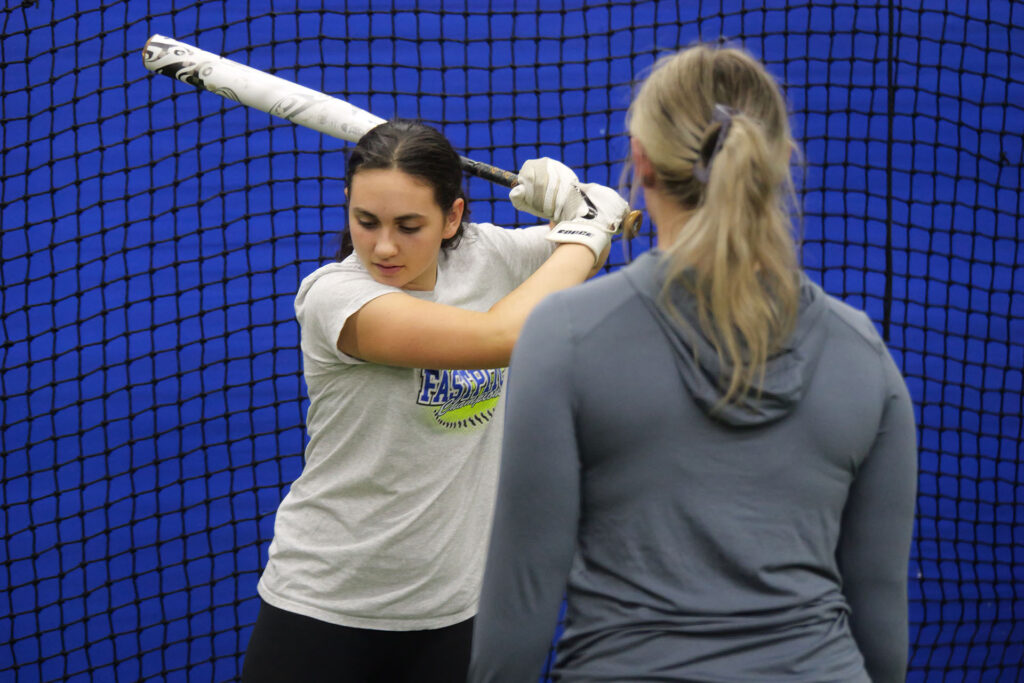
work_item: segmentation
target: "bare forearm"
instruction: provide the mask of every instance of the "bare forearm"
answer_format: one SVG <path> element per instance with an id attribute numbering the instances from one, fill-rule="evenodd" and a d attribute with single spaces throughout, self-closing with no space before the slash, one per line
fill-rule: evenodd
<path id="1" fill-rule="evenodd" d="M 593 252 L 588 248 L 579 244 L 567 243 L 559 246 L 543 265 L 518 287 L 499 301 L 488 311 L 488 315 L 492 316 L 508 341 L 509 357 L 512 348 L 528 315 L 547 295 L 581 283 L 600 268 L 595 267 Z"/>
<path id="2" fill-rule="evenodd" d="M 337 346 L 344 353 L 366 361 L 403 367 L 488 368 L 507 366 L 517 339 L 527 317 L 536 305 L 549 294 L 583 282 L 594 267 L 594 254 L 588 247 L 570 243 L 561 245 L 528 279 L 484 313 L 420 300 L 398 293 L 384 295 L 365 304 L 361 310 L 351 316 L 339 335 Z"/>
<path id="3" fill-rule="evenodd" d="M 605 248 L 589 273 L 588 278 L 593 277 L 602 271 L 607 261 L 610 251 L 610 242 Z"/>

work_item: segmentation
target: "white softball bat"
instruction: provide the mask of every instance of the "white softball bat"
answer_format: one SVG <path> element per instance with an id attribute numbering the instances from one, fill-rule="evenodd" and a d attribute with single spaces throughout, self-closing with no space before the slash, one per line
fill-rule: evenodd
<path id="1" fill-rule="evenodd" d="M 207 90 L 228 99 L 342 140 L 355 143 L 368 131 L 386 120 L 346 101 L 306 87 L 157 33 L 148 39 L 143 49 L 143 63 L 146 69 Z M 462 157 L 461 162 L 466 172 L 509 187 L 516 185 L 517 175 L 487 164 Z"/>
<path id="2" fill-rule="evenodd" d="M 385 120 L 345 101 L 297 84 L 162 35 L 152 35 L 143 48 L 143 64 L 148 70 L 165 75 L 294 123 L 349 142 L 356 142 L 369 130 Z"/>
<path id="3" fill-rule="evenodd" d="M 355 143 L 368 131 L 386 120 L 346 101 L 306 87 L 163 35 L 154 34 L 146 42 L 142 52 L 144 67 L 149 70 L 211 92 L 225 98 L 339 139 Z M 519 182 L 516 174 L 485 163 L 461 157 L 461 163 L 465 172 L 507 187 L 513 187 Z M 627 220 L 625 233 L 629 236 L 635 235 L 642 220 L 640 211 L 633 211 Z"/>

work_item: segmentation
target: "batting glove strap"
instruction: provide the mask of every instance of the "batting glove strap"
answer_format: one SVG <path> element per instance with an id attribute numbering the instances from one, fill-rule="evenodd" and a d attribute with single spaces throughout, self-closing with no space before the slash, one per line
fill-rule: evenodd
<path id="1" fill-rule="evenodd" d="M 599 262 L 602 254 L 609 244 L 612 237 L 620 231 L 624 220 L 628 212 L 628 204 L 612 189 L 596 184 L 585 184 L 578 187 L 583 201 L 577 216 L 559 223 L 548 233 L 547 239 L 559 243 L 576 243 L 585 245 L 594 253 L 595 263 Z"/>

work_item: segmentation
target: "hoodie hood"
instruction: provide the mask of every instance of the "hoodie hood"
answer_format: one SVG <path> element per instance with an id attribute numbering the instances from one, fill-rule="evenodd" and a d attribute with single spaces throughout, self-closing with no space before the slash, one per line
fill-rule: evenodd
<path id="1" fill-rule="evenodd" d="M 777 421 L 790 413 L 802 398 L 824 347 L 826 333 L 822 326 L 815 324 L 828 307 L 825 293 L 801 272 L 799 313 L 795 330 L 782 349 L 768 359 L 764 377 L 753 385 L 747 399 L 741 403 L 728 403 L 715 408 L 726 393 L 718 378 L 731 374 L 731 364 L 721 362 L 712 344 L 700 328 L 696 301 L 682 286 L 672 293 L 673 301 L 687 325 L 682 325 L 658 303 L 664 279 L 665 263 L 662 252 L 654 250 L 642 255 L 623 271 L 674 347 L 678 374 L 698 405 L 713 419 L 734 427 L 754 427 Z"/>

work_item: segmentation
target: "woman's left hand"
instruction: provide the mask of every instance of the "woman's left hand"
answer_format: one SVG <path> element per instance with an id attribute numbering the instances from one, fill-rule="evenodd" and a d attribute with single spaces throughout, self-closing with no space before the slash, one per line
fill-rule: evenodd
<path id="1" fill-rule="evenodd" d="M 526 161 L 519 172 L 517 185 L 511 189 L 509 196 L 511 201 L 516 208 L 557 224 L 574 216 L 582 201 L 578 177 L 568 166 L 551 158 L 545 157 Z"/>

